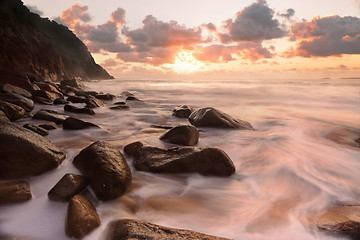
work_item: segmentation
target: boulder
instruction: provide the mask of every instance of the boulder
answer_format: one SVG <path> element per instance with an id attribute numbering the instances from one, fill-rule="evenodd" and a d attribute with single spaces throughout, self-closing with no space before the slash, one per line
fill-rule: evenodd
<path id="1" fill-rule="evenodd" d="M 49 132 L 45 129 L 39 126 L 37 126 L 30 124 L 27 124 L 23 125 L 23 127 L 32 131 L 42 136 L 46 136 L 49 135 Z"/>
<path id="2" fill-rule="evenodd" d="M 188 146 L 193 146 L 197 144 L 199 139 L 199 133 L 198 129 L 190 125 L 179 125 L 169 130 L 164 134 L 160 137 L 160 140 L 176 144 Z"/>
<path id="3" fill-rule="evenodd" d="M 0 100 L 0 109 L 6 116 L 10 121 L 14 121 L 20 119 L 24 117 L 26 113 L 24 109 L 21 107 L 17 105 L 3 101 Z"/>
<path id="4" fill-rule="evenodd" d="M 65 119 L 63 123 L 63 129 L 70 130 L 79 130 L 84 129 L 90 127 L 95 127 L 99 128 L 100 127 L 92 123 L 83 121 L 79 119 L 71 117 L 70 117 L 66 119 Z"/>
<path id="5" fill-rule="evenodd" d="M 124 146 L 124 151 L 127 155 L 131 156 L 135 156 L 139 150 L 139 149 L 143 147 L 143 143 L 140 142 L 140 141 L 136 141 L 138 142 L 135 142 L 128 144 Z"/>
<path id="6" fill-rule="evenodd" d="M 52 103 L 52 100 L 38 96 L 34 96 L 32 99 L 35 103 L 47 105 L 52 105 L 53 101 Z"/>
<path id="7" fill-rule="evenodd" d="M 62 95 L 52 92 L 44 90 L 37 90 L 33 91 L 33 96 L 35 97 L 37 96 L 48 100 L 49 101 L 53 102 L 56 99 L 60 97 L 64 97 Z"/>
<path id="8" fill-rule="evenodd" d="M 111 94 L 107 93 L 108 94 L 96 94 L 95 96 L 97 99 L 109 101 L 114 99 L 115 96 Z"/>
<path id="9" fill-rule="evenodd" d="M 53 102 L 53 104 L 58 105 L 64 104 L 68 104 L 69 102 L 65 100 L 65 99 L 60 97 L 60 98 L 55 99 Z"/>
<path id="10" fill-rule="evenodd" d="M 57 127 L 55 123 L 51 123 L 47 124 L 41 124 L 38 126 L 47 130 L 52 130 L 57 129 Z"/>
<path id="11" fill-rule="evenodd" d="M 111 200 L 123 195 L 130 184 L 132 178 L 130 169 L 126 161 L 118 149 L 106 142 L 102 141 L 98 141 L 84 149 L 74 158 L 73 163 L 81 172 L 85 176 L 89 179 L 89 184 L 97 196 L 101 200 Z"/>
<path id="12" fill-rule="evenodd" d="M 158 173 L 199 173 L 203 175 L 228 176 L 232 175 L 235 171 L 235 167 L 233 163 L 226 153 L 220 149 L 214 148 L 184 147 L 176 147 L 165 149 L 154 147 L 145 146 L 140 148 L 133 161 L 133 165 L 137 170 Z"/>
<path id="13" fill-rule="evenodd" d="M 126 98 L 130 96 L 136 96 L 134 94 L 128 91 L 125 91 L 121 93 L 120 96 L 124 98 Z"/>
<path id="14" fill-rule="evenodd" d="M 63 95 L 60 90 L 56 85 L 56 84 L 49 82 L 35 82 L 36 85 L 42 90 L 58 94 L 61 97 L 63 97 Z"/>
<path id="15" fill-rule="evenodd" d="M 14 86 L 10 84 L 5 84 L 0 86 L 0 92 L 11 93 L 12 93 L 16 94 L 21 95 L 27 98 L 31 98 L 32 96 L 32 94 L 28 91 L 22 88 L 15 86 Z"/>
<path id="16" fill-rule="evenodd" d="M 16 72 L 0 70 L 0 83 L 5 84 L 7 83 L 21 88 L 27 90 L 28 92 L 32 92 L 34 90 L 32 85 L 29 79 L 24 73 L 20 72 Z"/>
<path id="17" fill-rule="evenodd" d="M 26 112 L 30 112 L 33 110 L 34 106 L 34 102 L 30 99 L 18 94 L 10 93 L 3 93 L 1 94 L 0 95 L 0 100 L 15 104 L 23 108 Z"/>
<path id="18" fill-rule="evenodd" d="M 49 121 L 53 122 L 57 124 L 62 124 L 65 119 L 69 117 L 69 116 L 52 110 L 42 109 L 41 109 L 31 118 L 36 119 L 37 119 Z"/>
<path id="19" fill-rule="evenodd" d="M 173 110 L 173 115 L 180 118 L 187 118 L 191 115 L 190 114 L 195 110 L 187 105 L 181 105 L 177 107 Z"/>
<path id="20" fill-rule="evenodd" d="M 73 103 L 85 103 L 89 100 L 85 97 L 83 96 L 68 96 L 67 99 L 67 101 L 69 101 Z"/>
<path id="21" fill-rule="evenodd" d="M 79 175 L 73 174 L 69 174 L 69 173 L 65 175 L 64 175 L 56 185 L 50 190 L 48 194 L 48 198 L 51 200 L 58 201 L 68 201 L 74 196 L 80 193 L 88 185 L 88 181 L 86 177 Z"/>
<path id="22" fill-rule="evenodd" d="M 207 240 L 226 240 L 226 239 L 197 232 L 189 230 L 171 228 L 158 225 L 138 220 L 128 219 L 120 219 L 122 220 L 117 220 L 110 223 L 109 226 L 107 240 L 140 240 L 149 239 L 156 240 L 154 239 L 169 240 Z"/>
<path id="23" fill-rule="evenodd" d="M 115 105 L 110 107 L 111 110 L 129 110 L 130 108 L 127 104 L 125 105 Z"/>
<path id="24" fill-rule="evenodd" d="M 75 195 L 69 202 L 67 212 L 66 233 L 69 237 L 73 237 L 77 239 L 81 239 L 82 238 L 101 225 L 101 222 L 95 208 L 89 200 L 85 196 L 81 195 Z"/>
<path id="25" fill-rule="evenodd" d="M 68 79 L 64 80 L 60 82 L 60 85 L 63 85 L 72 87 L 80 89 L 84 88 L 84 84 L 82 82 L 81 78 L 77 77 L 78 78 Z"/>
<path id="26" fill-rule="evenodd" d="M 86 106 L 88 108 L 95 108 L 104 106 L 104 103 L 100 100 L 96 98 L 93 96 L 89 96 L 87 97 Z"/>
<path id="27" fill-rule="evenodd" d="M 30 200 L 32 197 L 30 189 L 30 185 L 25 181 L 17 181 L 15 182 L 0 182 L 0 206 L 6 204 L 10 204 L 24 202 Z"/>
<path id="28" fill-rule="evenodd" d="M 10 122 L 2 121 L 0 119 L 0 157 L 0 180 L 5 179 L 23 178 L 29 176 L 37 175 L 55 168 L 59 166 L 65 158 L 65 153 L 57 147 L 52 144 L 45 138 L 31 131 Z"/>
<path id="29" fill-rule="evenodd" d="M 10 121 L 4 112 L 0 109 L 0 120 L 5 121 Z"/>
<path id="30" fill-rule="evenodd" d="M 190 117 L 189 115 L 189 120 L 191 124 L 197 127 L 205 127 L 226 128 L 241 129 L 254 130 L 251 124 L 248 122 L 241 120 L 237 120 L 222 112 L 214 108 L 210 107 L 205 107 L 207 108 L 202 108 L 195 111 L 191 113 Z"/>
<path id="31" fill-rule="evenodd" d="M 84 114 L 94 115 L 95 113 L 92 109 L 88 108 L 81 108 L 66 104 L 64 107 L 64 110 L 67 111 L 75 113 Z"/>
<path id="32" fill-rule="evenodd" d="M 134 96 L 128 96 L 127 98 L 126 96 L 126 101 L 142 101 L 140 100 Z"/>

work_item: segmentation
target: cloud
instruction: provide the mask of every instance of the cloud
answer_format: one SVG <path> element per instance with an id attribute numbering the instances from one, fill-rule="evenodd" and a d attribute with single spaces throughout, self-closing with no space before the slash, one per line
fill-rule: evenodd
<path id="1" fill-rule="evenodd" d="M 217 28 L 213 23 L 210 23 L 202 25 L 209 31 L 216 31 L 217 29 Z"/>
<path id="2" fill-rule="evenodd" d="M 107 59 L 103 62 L 100 64 L 104 67 L 113 67 L 118 65 L 117 61 L 114 59 L 110 58 L 108 59 Z"/>
<path id="3" fill-rule="evenodd" d="M 60 18 L 62 22 L 66 24 L 67 26 L 71 26 L 75 25 L 80 22 L 89 22 L 91 19 L 90 15 L 87 13 L 88 9 L 88 7 L 86 6 L 82 6 L 81 4 L 77 3 L 70 8 L 62 12 L 62 14 Z"/>
<path id="4" fill-rule="evenodd" d="M 360 19 L 356 17 L 350 17 L 330 16 L 321 18 L 319 17 L 315 18 L 310 22 L 298 22 L 293 24 L 291 28 L 292 35 L 299 41 L 294 50 L 287 52 L 288 56 L 297 56 L 310 57 L 314 56 L 318 57 L 337 56 L 344 54 L 360 54 Z"/>
<path id="5" fill-rule="evenodd" d="M 262 0 L 258 0 L 258 1 L 238 12 L 235 19 L 229 19 L 224 22 L 224 27 L 227 31 L 227 33 L 219 35 L 223 43 L 227 43 L 231 41 L 260 41 L 272 39 L 280 38 L 286 35 L 286 31 L 282 27 L 278 20 L 274 19 L 274 11 L 267 5 L 266 1 Z"/>
<path id="6" fill-rule="evenodd" d="M 360 0 L 353 0 L 353 1 L 358 9 L 360 9 Z"/>
<path id="7" fill-rule="evenodd" d="M 42 16 L 44 13 L 40 10 L 39 10 L 37 6 L 33 5 L 26 5 L 26 6 L 31 12 L 40 15 L 38 16 Z"/>
<path id="8" fill-rule="evenodd" d="M 285 17 L 283 18 L 289 19 L 295 15 L 295 10 L 291 8 L 290 8 L 288 9 L 287 9 L 285 13 L 279 14 L 281 17 Z"/>
<path id="9" fill-rule="evenodd" d="M 112 11 L 111 17 L 112 21 L 116 23 L 123 24 L 125 24 L 125 13 L 126 13 L 124 9 L 120 8 L 118 8 L 118 9 L 113 12 Z"/>

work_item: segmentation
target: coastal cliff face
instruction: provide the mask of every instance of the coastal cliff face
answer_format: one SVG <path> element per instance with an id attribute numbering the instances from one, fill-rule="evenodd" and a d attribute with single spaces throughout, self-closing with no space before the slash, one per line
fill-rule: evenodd
<path id="1" fill-rule="evenodd" d="M 113 78 L 100 65 L 96 64 L 93 58 L 84 43 L 72 32 L 66 27 L 48 19 L 42 18 L 38 15 L 30 12 L 23 4 L 20 0 L 0 0 L 0 37 L 1 41 L 0 48 L 0 73 L 9 72 L 22 73 L 41 81 L 58 81 L 69 78 L 80 77 L 85 80 L 96 79 L 109 79 Z"/>

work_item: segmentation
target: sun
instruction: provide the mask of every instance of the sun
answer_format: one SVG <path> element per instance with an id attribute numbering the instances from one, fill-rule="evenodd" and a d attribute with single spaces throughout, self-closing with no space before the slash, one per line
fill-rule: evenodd
<path id="1" fill-rule="evenodd" d="M 199 61 L 193 57 L 192 53 L 184 51 L 179 53 L 178 54 L 175 60 L 175 64 L 172 64 L 172 68 L 176 73 L 183 74 L 187 74 L 191 73 L 200 69 L 204 64 Z"/>

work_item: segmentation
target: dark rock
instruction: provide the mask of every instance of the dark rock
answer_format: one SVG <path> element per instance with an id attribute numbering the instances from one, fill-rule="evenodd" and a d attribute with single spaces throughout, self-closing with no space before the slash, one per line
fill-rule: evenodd
<path id="1" fill-rule="evenodd" d="M 63 98 L 58 98 L 54 100 L 53 103 L 54 104 L 59 105 L 63 104 L 67 104 L 70 103 Z"/>
<path id="2" fill-rule="evenodd" d="M 122 101 L 113 103 L 115 105 L 127 105 L 127 103 Z"/>
<path id="3" fill-rule="evenodd" d="M 152 124 L 151 126 L 152 128 L 167 129 L 172 129 L 173 127 L 172 126 L 162 125 L 156 124 Z"/>
<path id="4" fill-rule="evenodd" d="M 0 120 L 5 121 L 10 121 L 6 115 L 1 109 L 0 111 Z"/>
<path id="5" fill-rule="evenodd" d="M 47 130 L 52 130 L 57 129 L 57 128 L 55 123 L 51 123 L 47 124 L 41 124 L 38 126 Z"/>
<path id="6" fill-rule="evenodd" d="M 128 96 L 126 99 L 126 101 L 142 101 L 140 100 L 134 96 Z"/>
<path id="7" fill-rule="evenodd" d="M 37 119 L 49 121 L 53 122 L 57 124 L 59 124 L 63 123 L 64 120 L 70 116 L 51 110 L 41 109 L 31 118 L 36 119 Z"/>
<path id="8" fill-rule="evenodd" d="M 124 98 L 126 98 L 130 96 L 136 96 L 134 94 L 128 91 L 125 91 L 121 93 L 120 96 Z"/>
<path id="9" fill-rule="evenodd" d="M 65 119 L 63 123 L 63 129 L 72 130 L 79 130 L 84 129 L 90 127 L 95 127 L 99 128 L 100 127 L 92 123 L 83 121 L 79 119 L 71 117 L 70 117 L 66 119 Z"/>
<path id="10" fill-rule="evenodd" d="M 116 106 L 111 106 L 110 109 L 113 110 L 128 110 L 131 108 L 127 105 L 114 105 Z"/>
<path id="11" fill-rule="evenodd" d="M 126 161 L 118 149 L 106 142 L 102 141 L 98 141 L 84 149 L 74 158 L 73 163 L 81 172 L 84 176 L 88 177 L 92 189 L 100 200 L 112 200 L 124 194 L 131 181 L 131 171 Z"/>
<path id="12" fill-rule="evenodd" d="M 158 239 L 165 240 L 221 240 L 226 240 L 226 239 L 197 232 L 189 230 L 171 228 L 158 225 L 138 220 L 128 219 L 123 219 L 114 221 L 109 224 L 109 229 L 107 239 L 110 240 L 141 240 L 150 239 L 154 240 Z"/>
<path id="13" fill-rule="evenodd" d="M 188 118 L 194 110 L 194 109 L 190 107 L 187 105 L 181 105 L 177 107 L 173 110 L 173 115 L 180 118 Z"/>
<path id="14" fill-rule="evenodd" d="M 100 100 L 96 98 L 93 96 L 88 96 L 87 98 L 86 107 L 89 108 L 95 108 L 104 106 L 104 103 Z"/>
<path id="15" fill-rule="evenodd" d="M 30 124 L 26 124 L 24 125 L 23 126 L 23 127 L 32 131 L 42 136 L 46 136 L 50 133 L 47 130 L 39 126 L 37 126 Z"/>
<path id="16" fill-rule="evenodd" d="M 124 146 L 124 151 L 127 155 L 131 156 L 135 156 L 139 150 L 139 149 L 143 147 L 143 143 L 142 143 L 138 141 L 136 142 L 135 142 L 128 144 Z"/>
<path id="17" fill-rule="evenodd" d="M 101 222 L 95 208 L 89 200 L 84 196 L 78 194 L 72 198 L 69 202 L 67 213 L 66 229 L 66 233 L 69 237 L 73 237 L 77 239 L 81 239 L 82 238 L 101 225 Z"/>
<path id="18" fill-rule="evenodd" d="M 216 109 L 211 107 L 206 107 L 208 108 L 202 108 L 195 111 L 189 116 L 189 120 L 191 124 L 197 127 L 210 127 L 225 128 L 242 129 L 253 130 L 253 128 L 250 123 L 242 120 L 238 120 L 234 119 L 228 115 Z"/>
<path id="19" fill-rule="evenodd" d="M 95 97 L 95 95 L 99 94 L 98 92 L 94 91 L 88 91 L 80 90 L 76 90 L 74 93 L 78 96 L 84 96 L 86 97 L 91 96 Z"/>
<path id="20" fill-rule="evenodd" d="M 47 105 L 52 105 L 52 101 L 46 98 L 45 98 L 38 96 L 34 96 L 32 99 L 35 103 Z"/>
<path id="21" fill-rule="evenodd" d="M 0 70 L 0 83 L 5 84 L 7 83 L 20 88 L 27 90 L 28 92 L 32 92 L 34 90 L 32 85 L 28 77 L 21 71 L 8 71 Z"/>
<path id="22" fill-rule="evenodd" d="M 21 107 L 17 105 L 3 101 L 0 100 L 0 109 L 6 116 L 10 121 L 14 121 L 20 119 L 24 117 L 26 113 L 24 109 Z"/>
<path id="23" fill-rule="evenodd" d="M 75 113 L 84 114 L 94 115 L 95 113 L 92 109 L 88 108 L 80 108 L 70 105 L 66 104 L 64 107 L 64 110 L 67 111 Z"/>
<path id="24" fill-rule="evenodd" d="M 84 88 L 84 84 L 82 82 L 81 78 L 72 78 L 74 79 L 69 79 L 61 81 L 60 84 L 61 85 L 65 85 L 80 89 Z"/>
<path id="25" fill-rule="evenodd" d="M 0 179 L 8 179 L 21 178 L 29 176 L 37 175 L 55 168 L 62 163 L 65 158 L 65 153 L 51 143 L 45 138 L 33 132 L 10 122 L 1 121 L 0 124 L 0 170 Z"/>
<path id="26" fill-rule="evenodd" d="M 56 201 L 68 201 L 74 196 L 84 190 L 88 183 L 87 179 L 84 176 L 72 174 L 65 174 L 60 180 L 49 192 L 48 195 L 49 199 Z"/>
<path id="27" fill-rule="evenodd" d="M 33 97 L 39 96 L 38 97 L 44 98 L 52 102 L 56 99 L 60 97 L 62 97 L 62 95 L 52 92 L 51 92 L 44 90 L 37 90 L 33 91 Z"/>
<path id="28" fill-rule="evenodd" d="M 48 82 L 35 82 L 36 85 L 39 86 L 40 89 L 45 91 L 57 94 L 58 96 L 63 98 L 64 97 L 62 93 L 61 92 L 60 88 L 54 83 Z"/>
<path id="29" fill-rule="evenodd" d="M 109 101 L 114 99 L 115 96 L 111 94 L 107 93 L 108 94 L 99 94 L 95 95 L 96 98 L 101 100 L 105 100 Z"/>
<path id="30" fill-rule="evenodd" d="M 33 110 L 34 106 L 34 102 L 30 99 L 18 94 L 10 93 L 3 93 L 1 94 L 0 95 L 0 100 L 15 104 L 23 108 L 26 112 L 30 112 Z"/>
<path id="31" fill-rule="evenodd" d="M 61 84 L 58 86 L 62 94 L 68 96 L 72 96 L 76 94 L 74 93 L 80 90 L 78 89 L 77 88 L 66 85 L 61 85 Z"/>
<path id="32" fill-rule="evenodd" d="M 86 97 L 82 96 L 68 96 L 67 101 L 69 101 L 73 103 L 86 103 L 88 101 Z"/>
<path id="33" fill-rule="evenodd" d="M 29 184 L 25 181 L 17 181 L 15 182 L 0 182 L 0 205 L 18 203 L 27 201 L 31 199 L 32 197 Z"/>
<path id="34" fill-rule="evenodd" d="M 16 94 L 21 95 L 27 98 L 31 98 L 32 96 L 32 94 L 28 91 L 22 88 L 15 86 L 14 86 L 10 84 L 0 85 L 0 92 L 11 93 L 12 93 Z"/>
<path id="35" fill-rule="evenodd" d="M 190 125 L 180 125 L 171 129 L 164 134 L 160 137 L 160 140 L 176 144 L 188 146 L 193 146 L 197 144 L 199 139 L 199 133 L 198 129 Z"/>
<path id="36" fill-rule="evenodd" d="M 235 171 L 235 166 L 231 160 L 224 151 L 216 148 L 179 147 L 165 149 L 143 146 L 145 147 L 140 148 L 133 161 L 134 166 L 137 170 L 158 173 L 192 173 L 197 172 L 203 175 L 228 176 L 232 175 Z"/>

